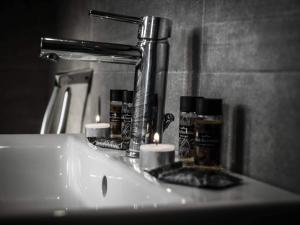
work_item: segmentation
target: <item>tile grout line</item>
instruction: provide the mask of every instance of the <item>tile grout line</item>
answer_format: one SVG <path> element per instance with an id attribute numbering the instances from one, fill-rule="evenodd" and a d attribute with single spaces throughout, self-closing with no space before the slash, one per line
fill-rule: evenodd
<path id="1" fill-rule="evenodd" d="M 279 15 L 281 14 L 277 15 L 273 14 L 275 15 L 265 16 L 260 16 L 249 18 L 251 17 L 247 18 L 232 19 L 221 21 L 213 21 L 207 22 L 206 21 L 205 26 L 212 25 L 216 25 L 230 23 L 236 23 L 245 22 L 249 23 L 255 21 L 260 21 L 258 20 L 265 21 L 280 20 L 284 19 L 288 20 L 292 19 L 299 18 L 300 15 L 298 14 L 293 14 L 289 15 L 287 14 Z M 279 18 L 278 16 L 284 16 Z"/>
<path id="2" fill-rule="evenodd" d="M 206 13 L 205 6 L 206 8 L 205 0 L 203 0 L 202 10 L 202 14 L 201 29 L 201 40 L 200 57 L 200 73 L 202 73 L 204 63 L 203 62 L 203 56 L 204 40 L 204 34 L 205 18 L 205 11 Z"/>
<path id="3" fill-rule="evenodd" d="M 199 74 L 208 75 L 225 75 L 229 74 L 231 75 L 252 74 L 292 74 L 299 75 L 300 71 L 297 70 L 293 71 L 271 71 L 273 70 L 267 71 L 259 71 L 254 70 L 252 71 L 227 71 L 221 72 L 211 71 L 207 71 L 199 72 Z M 119 74 L 121 73 L 127 75 L 134 75 L 134 73 L 133 72 L 123 71 L 99 71 L 95 70 L 93 71 L 97 73 L 108 74 L 106 73 L 115 74 Z M 168 74 L 187 74 L 195 72 L 191 70 L 185 70 L 187 71 L 181 70 L 176 70 L 172 71 L 168 71 Z"/>

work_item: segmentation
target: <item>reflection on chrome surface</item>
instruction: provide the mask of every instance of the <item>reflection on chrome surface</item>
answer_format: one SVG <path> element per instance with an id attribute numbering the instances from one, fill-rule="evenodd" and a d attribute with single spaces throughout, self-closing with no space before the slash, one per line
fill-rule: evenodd
<path id="1" fill-rule="evenodd" d="M 133 117 L 129 151 L 126 153 L 131 157 L 138 157 L 141 144 L 153 142 L 151 137 L 157 131 L 162 138 L 163 134 L 163 124 L 166 124 L 164 120 L 164 112 L 166 85 L 169 55 L 169 45 L 168 40 L 171 35 L 171 21 L 165 18 L 152 16 L 136 17 L 116 14 L 93 10 L 89 10 L 89 15 L 102 19 L 108 19 L 123 22 L 138 24 L 138 38 L 136 46 L 113 43 L 96 42 L 90 41 L 67 39 L 62 39 L 45 37 L 41 38 L 41 48 L 40 57 L 52 61 L 56 62 L 60 59 L 99 62 L 125 64 L 135 65 L 134 88 L 135 97 L 134 95 Z"/>

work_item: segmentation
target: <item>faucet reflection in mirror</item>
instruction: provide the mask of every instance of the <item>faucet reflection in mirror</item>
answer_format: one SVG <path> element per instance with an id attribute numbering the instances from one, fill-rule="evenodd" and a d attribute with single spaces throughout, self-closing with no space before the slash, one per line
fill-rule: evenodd
<path id="1" fill-rule="evenodd" d="M 165 94 L 168 65 L 169 49 L 168 39 L 171 34 L 171 21 L 165 18 L 150 16 L 145 16 L 141 18 L 114 14 L 100 11 L 90 10 L 89 15 L 95 16 L 101 19 L 109 19 L 117 21 L 137 24 L 139 26 L 138 33 L 138 41 L 136 46 L 126 45 L 121 44 L 73 40 L 46 38 L 41 38 L 41 57 L 53 61 L 60 59 L 102 62 L 130 64 L 135 65 L 134 90 L 133 115 L 130 144 L 128 156 L 135 157 L 139 156 L 140 145 L 152 142 L 154 131 L 158 132 L 161 138 L 163 131 L 164 116 Z"/>

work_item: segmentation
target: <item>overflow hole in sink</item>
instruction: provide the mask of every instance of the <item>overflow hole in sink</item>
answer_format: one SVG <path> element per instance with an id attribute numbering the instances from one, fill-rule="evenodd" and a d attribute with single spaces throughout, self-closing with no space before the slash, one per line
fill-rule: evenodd
<path id="1" fill-rule="evenodd" d="M 103 197 L 105 197 L 107 193 L 107 177 L 104 175 L 102 179 L 102 193 Z"/>

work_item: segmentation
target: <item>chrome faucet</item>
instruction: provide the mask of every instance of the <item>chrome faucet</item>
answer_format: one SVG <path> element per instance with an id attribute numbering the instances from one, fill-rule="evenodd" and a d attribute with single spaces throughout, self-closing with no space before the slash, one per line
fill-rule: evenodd
<path id="1" fill-rule="evenodd" d="M 145 16 L 140 18 L 115 14 L 93 10 L 89 10 L 89 15 L 95 16 L 101 19 L 108 19 L 123 22 L 133 23 L 138 25 L 138 41 L 136 46 L 126 45 L 121 44 L 73 40 L 46 38 L 41 38 L 41 57 L 52 61 L 56 61 L 60 58 L 70 60 L 74 60 L 115 63 L 122 63 L 135 65 L 134 89 L 133 116 L 131 131 L 130 147 L 127 153 L 131 157 L 138 157 L 141 144 L 152 142 L 154 133 L 159 133 L 161 142 L 165 123 L 164 118 L 165 92 L 168 66 L 169 48 L 168 38 L 171 36 L 171 21 L 165 18 L 150 16 Z"/>

